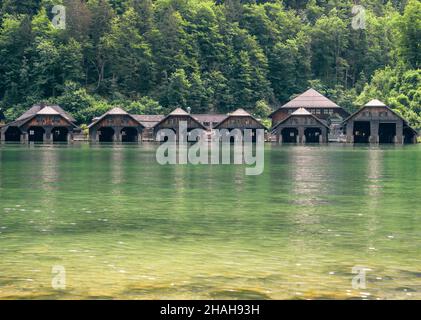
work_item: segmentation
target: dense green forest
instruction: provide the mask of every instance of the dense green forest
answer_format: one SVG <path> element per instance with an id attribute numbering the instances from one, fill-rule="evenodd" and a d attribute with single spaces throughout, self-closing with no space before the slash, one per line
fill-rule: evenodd
<path id="1" fill-rule="evenodd" d="M 195 0 L 0 0 L 0 107 L 11 120 L 34 103 L 41 101 L 58 103 L 73 114 L 80 123 L 89 123 L 92 118 L 117 105 L 135 113 L 165 113 L 177 106 L 190 107 L 193 113 L 219 112 L 225 113 L 241 107 L 264 119 L 273 108 L 312 86 L 351 112 L 372 98 L 380 99 L 409 119 L 413 126 L 421 129 L 421 2 L 417 0 L 363 0 L 359 1 L 339 0 L 244 0 L 207 1 Z M 54 28 L 52 6 L 62 3 L 66 8 L 66 29 Z M 352 10 L 357 3 L 365 8 L 365 26 L 358 28 L 352 26 L 358 14 Z"/>

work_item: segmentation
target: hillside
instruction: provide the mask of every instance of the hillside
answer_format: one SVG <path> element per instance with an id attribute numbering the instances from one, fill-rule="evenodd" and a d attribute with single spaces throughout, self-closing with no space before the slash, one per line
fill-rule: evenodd
<path id="1" fill-rule="evenodd" d="M 350 111 L 354 110 L 375 96 L 409 119 L 413 126 L 421 129 L 421 2 L 417 0 L 399 1 L 366 0 L 358 1 L 366 11 L 353 7 L 355 1 L 343 0 L 249 1 L 231 0 L 219 1 L 181 0 L 63 0 L 62 4 L 66 7 L 66 29 L 56 29 L 52 23 L 54 15 L 51 11 L 57 0 L 0 0 L 0 107 L 11 120 L 34 103 L 42 100 L 57 103 L 75 116 L 79 123 L 89 123 L 91 119 L 118 105 L 133 113 L 164 113 L 176 107 L 190 107 L 193 113 L 226 112 L 242 107 L 262 118 L 266 117 L 272 109 L 311 86 Z"/>

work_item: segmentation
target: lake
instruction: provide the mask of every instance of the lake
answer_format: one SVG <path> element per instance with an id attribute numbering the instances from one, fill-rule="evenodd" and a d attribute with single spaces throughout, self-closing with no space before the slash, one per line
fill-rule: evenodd
<path id="1" fill-rule="evenodd" d="M 192 165 L 160 166 L 155 159 L 156 145 L 98 146 L 82 143 L 71 145 L 0 145 L 0 299 L 13 299 L 421 299 L 421 145 L 395 146 L 356 146 L 333 144 L 326 146 L 282 146 L 267 144 L 265 150 L 265 170 L 261 176 L 246 176 L 243 165 Z M 366 288 L 352 287 L 352 267 L 366 267 Z M 65 282 L 65 289 L 52 286 L 57 279 L 57 269 Z"/>

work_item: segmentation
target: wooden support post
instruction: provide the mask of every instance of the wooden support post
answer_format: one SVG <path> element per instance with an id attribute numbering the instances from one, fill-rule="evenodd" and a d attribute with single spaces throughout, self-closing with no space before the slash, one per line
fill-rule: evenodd
<path id="1" fill-rule="evenodd" d="M 113 127 L 114 132 L 113 141 L 113 142 L 117 142 L 118 143 L 122 142 L 121 133 L 121 128 L 119 127 Z"/>
<path id="2" fill-rule="evenodd" d="M 305 138 L 304 127 L 299 127 L 298 130 L 298 137 L 297 142 L 300 143 L 304 143 L 307 141 L 305 141 L 306 139 Z"/>
<path id="3" fill-rule="evenodd" d="M 90 141 L 94 143 L 97 142 L 98 142 L 98 131 L 95 129 L 90 129 L 89 132 L 89 137 Z"/>
<path id="4" fill-rule="evenodd" d="M 49 143 L 53 142 L 52 135 L 52 128 L 45 128 L 45 132 L 43 136 L 43 142 L 45 143 Z"/>
<path id="5" fill-rule="evenodd" d="M 349 121 L 346 126 L 346 142 L 349 143 L 354 143 L 354 123 L 353 121 Z"/>
<path id="6" fill-rule="evenodd" d="M 399 121 L 396 125 L 396 130 L 395 143 L 398 144 L 402 144 L 404 143 L 403 126 L 403 121 Z"/>
<path id="7" fill-rule="evenodd" d="M 374 144 L 378 144 L 379 142 L 379 122 L 377 121 L 370 121 L 370 133 L 369 142 Z"/>

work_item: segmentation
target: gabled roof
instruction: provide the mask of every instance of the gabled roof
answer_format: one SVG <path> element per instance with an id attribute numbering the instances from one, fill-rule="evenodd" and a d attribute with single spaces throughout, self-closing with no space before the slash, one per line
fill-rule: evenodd
<path id="1" fill-rule="evenodd" d="M 138 123 L 143 126 L 134 116 L 128 113 L 124 110 L 118 107 L 116 107 L 112 109 L 105 113 L 101 116 L 97 118 L 94 118 L 93 122 L 87 127 L 90 128 L 94 126 L 101 121 L 106 117 L 110 115 L 126 115 L 128 116 Z"/>
<path id="2" fill-rule="evenodd" d="M 137 120 L 141 122 L 144 121 L 146 122 L 147 121 L 153 122 L 154 121 L 158 122 L 164 118 L 165 118 L 165 115 L 133 115 Z"/>
<path id="3" fill-rule="evenodd" d="M 291 114 L 293 115 L 311 115 L 311 113 L 304 108 L 300 108 L 298 109 Z"/>
<path id="4" fill-rule="evenodd" d="M 304 108 L 300 108 L 294 112 L 284 119 L 276 124 L 274 127 L 272 127 L 270 131 L 271 131 L 275 130 L 278 126 L 284 123 L 289 119 L 292 117 L 302 117 L 309 116 L 313 118 L 318 122 L 325 127 L 329 129 L 329 127 L 325 122 L 318 118 L 313 114 Z"/>
<path id="5" fill-rule="evenodd" d="M 261 122 L 248 112 L 245 110 L 241 108 L 240 108 L 229 114 L 224 119 L 215 126 L 215 130 L 216 129 L 226 121 L 230 118 L 235 117 L 250 117 L 255 121 L 259 123 L 266 131 L 267 129 Z"/>
<path id="6" fill-rule="evenodd" d="M 155 127 L 159 125 L 169 118 L 169 117 L 176 116 L 186 116 L 190 117 L 193 121 L 199 124 L 202 128 L 202 129 L 206 129 L 206 128 L 203 124 L 190 114 L 181 108 L 176 108 L 176 109 L 162 119 L 157 123 L 153 126 Z"/>
<path id="7" fill-rule="evenodd" d="M 244 110 L 245 109 L 239 108 L 238 109 L 233 112 L 234 113 L 229 114 L 229 116 L 251 116 L 251 114 Z"/>
<path id="8" fill-rule="evenodd" d="M 377 99 L 374 99 L 372 100 L 366 104 L 365 103 L 365 107 L 388 107 L 385 104 Z"/>
<path id="9" fill-rule="evenodd" d="M 133 115 L 134 118 L 139 122 L 146 128 L 151 128 L 153 127 L 159 122 L 166 117 L 163 115 Z"/>
<path id="10" fill-rule="evenodd" d="M 48 106 L 46 107 L 45 107 L 36 113 L 38 115 L 58 115 L 61 114 L 54 109 Z"/>
<path id="11" fill-rule="evenodd" d="M 50 105 L 46 106 L 40 105 L 35 105 L 32 107 L 22 115 L 14 121 L 9 123 L 4 127 L 8 127 L 12 126 L 16 127 L 20 127 L 38 115 L 58 115 L 62 117 L 73 127 L 77 128 L 74 118 L 68 114 L 60 107 L 56 105 Z"/>
<path id="12" fill-rule="evenodd" d="M 219 123 L 228 117 L 228 115 L 222 114 L 194 114 L 191 116 L 200 122 L 203 123 L 207 122 L 211 123 Z"/>
<path id="13" fill-rule="evenodd" d="M 269 115 L 270 117 L 279 110 L 283 108 L 302 108 L 300 107 L 309 108 L 341 108 L 341 107 L 314 89 L 311 88 L 306 91 L 285 104 L 280 107 Z"/>
<path id="14" fill-rule="evenodd" d="M 45 108 L 53 109 L 70 122 L 76 122 L 76 120 L 69 114 L 63 110 L 60 106 L 56 105 L 48 105 L 38 104 L 40 105 L 35 105 L 33 106 L 23 114 L 15 120 L 17 121 L 24 120 L 36 114 Z"/>
<path id="15" fill-rule="evenodd" d="M 115 107 L 106 113 L 109 115 L 127 115 L 128 113 L 124 110 L 118 107 Z"/>
<path id="16" fill-rule="evenodd" d="M 176 109 L 172 111 L 169 115 L 188 115 L 190 114 L 181 108 L 176 108 Z"/>

